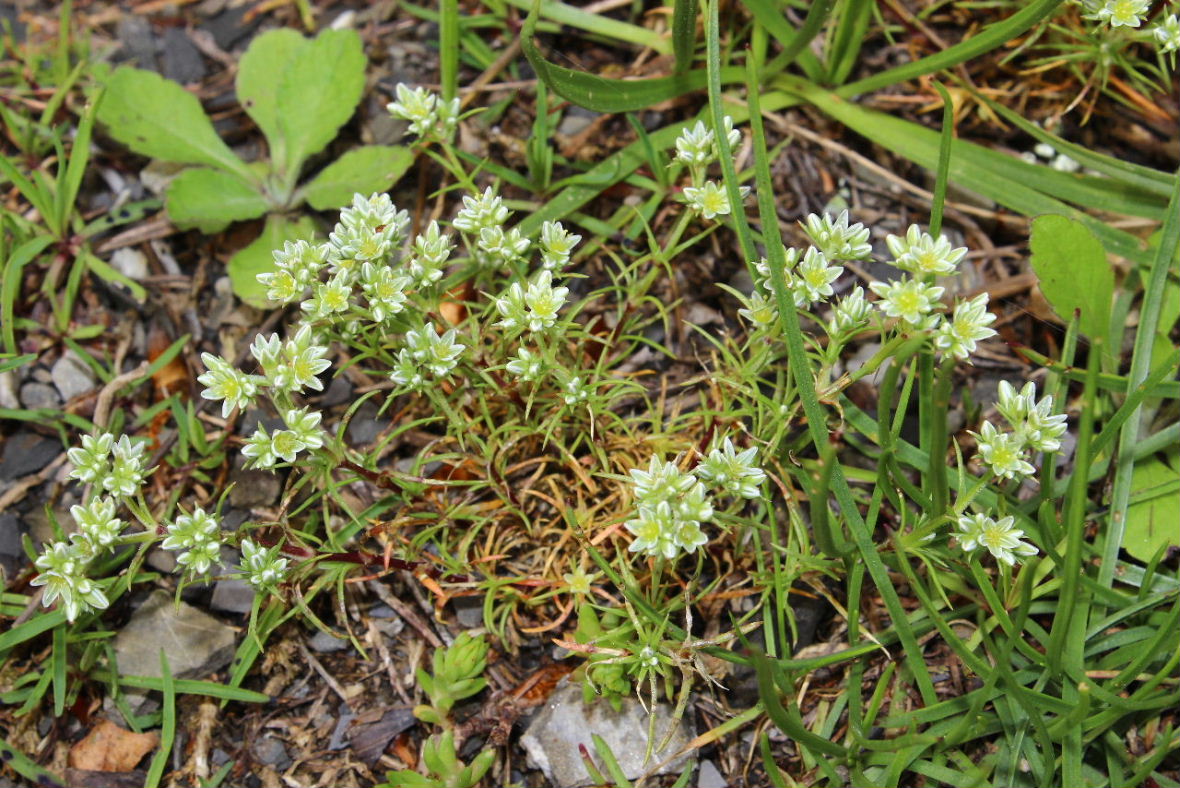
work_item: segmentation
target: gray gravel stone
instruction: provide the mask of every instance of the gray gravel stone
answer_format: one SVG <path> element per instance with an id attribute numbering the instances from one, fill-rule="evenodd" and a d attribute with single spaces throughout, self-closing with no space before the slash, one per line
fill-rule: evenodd
<path id="1" fill-rule="evenodd" d="M 281 477 L 269 470 L 250 470 L 243 468 L 247 458 L 239 456 L 228 479 L 235 485 L 230 493 L 229 499 L 231 506 L 240 509 L 249 509 L 268 506 L 274 503 L 280 494 L 282 483 Z"/>
<path id="2" fill-rule="evenodd" d="M 166 30 L 163 38 L 162 57 L 162 68 L 164 76 L 183 84 L 197 82 L 204 78 L 207 72 L 205 64 L 200 52 L 185 32 L 181 28 L 171 27 Z"/>
<path id="3" fill-rule="evenodd" d="M 205 676 L 229 664 L 234 652 L 235 629 L 182 601 L 177 609 L 172 595 L 160 589 L 151 593 L 115 638 L 115 648 L 120 674 L 160 677 L 161 673 L 159 651 L 163 649 L 173 676 L 179 678 Z"/>
<path id="4" fill-rule="evenodd" d="M 0 480 L 11 480 L 41 470 L 61 452 L 61 445 L 58 441 L 52 440 L 30 432 L 19 432 L 6 439 L 2 457 L 0 457 Z"/>
<path id="5" fill-rule="evenodd" d="M 709 760 L 704 760 L 700 765 L 697 777 L 697 788 L 727 788 L 728 783 L 713 762 Z"/>
<path id="6" fill-rule="evenodd" d="M 311 649 L 319 653 L 331 653 L 341 651 L 347 649 L 350 645 L 349 641 L 338 638 L 329 632 L 325 631 L 317 631 L 315 635 L 307 642 Z"/>
<path id="7" fill-rule="evenodd" d="M 269 736 L 265 736 L 254 743 L 252 750 L 256 759 L 262 764 L 272 766 L 278 770 L 282 770 L 288 767 L 292 761 L 284 745 L 276 738 Z"/>
<path id="8" fill-rule="evenodd" d="M 0 565 L 3 569 L 5 579 L 12 577 L 26 560 L 22 545 L 22 531 L 20 519 L 10 513 L 0 514 Z"/>
<path id="9" fill-rule="evenodd" d="M 468 629 L 483 626 L 483 601 L 478 597 L 459 597 L 454 600 L 453 604 L 457 620 L 460 626 Z"/>
<path id="10" fill-rule="evenodd" d="M 33 409 L 58 409 L 61 404 L 61 399 L 53 385 L 34 381 L 25 383 L 20 389 L 20 401 L 24 408 Z"/>
<path id="11" fill-rule="evenodd" d="M 145 17 L 134 14 L 124 14 L 120 16 L 117 28 L 117 37 L 123 48 L 119 59 L 132 62 L 140 68 L 158 72 L 159 68 L 156 59 L 156 40 L 149 22 Z"/>
<path id="12" fill-rule="evenodd" d="M 11 409 L 18 409 L 21 407 L 18 394 L 19 382 L 15 370 L 8 370 L 10 371 L 0 372 L 0 407 Z"/>
<path id="13" fill-rule="evenodd" d="M 146 278 L 149 272 L 148 264 L 146 255 L 134 247 L 129 246 L 116 250 L 111 256 L 110 262 L 113 267 L 125 276 L 134 281 L 139 282 Z"/>
<path id="14" fill-rule="evenodd" d="M 635 698 L 624 698 L 621 712 L 616 713 L 606 701 L 585 705 L 580 685 L 563 680 L 554 691 L 546 704 L 536 715 L 520 740 L 531 764 L 542 770 L 551 784 L 571 788 L 593 784 L 579 755 L 579 744 L 594 752 L 592 734 L 600 735 L 610 748 L 627 779 L 635 780 L 653 766 L 684 747 L 693 738 L 685 720 L 673 722 L 671 707 L 663 703 L 656 704 L 656 744 L 665 737 L 671 724 L 675 728 L 669 743 L 645 764 L 644 757 L 647 745 L 648 715 Z M 687 760 L 687 755 L 667 765 L 656 774 L 679 774 Z"/>
<path id="15" fill-rule="evenodd" d="M 52 379 L 55 386 L 63 399 L 67 401 L 92 390 L 95 384 L 95 372 L 71 351 L 67 351 L 54 364 L 51 370 Z"/>

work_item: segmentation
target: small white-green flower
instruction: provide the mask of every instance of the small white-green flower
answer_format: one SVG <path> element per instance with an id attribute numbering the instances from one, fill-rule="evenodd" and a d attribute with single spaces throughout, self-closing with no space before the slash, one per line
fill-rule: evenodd
<path id="1" fill-rule="evenodd" d="M 532 382 L 538 380 L 544 372 L 545 364 L 543 357 L 539 354 L 522 347 L 518 351 L 517 355 L 506 366 L 507 371 L 517 379 L 526 382 Z"/>
<path id="2" fill-rule="evenodd" d="M 264 379 L 273 386 L 282 356 L 282 342 L 276 333 L 265 337 L 258 333 L 250 347 L 251 354 L 258 363 L 264 374 Z"/>
<path id="3" fill-rule="evenodd" d="M 867 322 L 872 306 L 865 298 L 863 289 L 859 286 L 855 286 L 848 294 L 836 302 L 828 327 L 829 332 L 833 335 L 857 331 L 864 326 Z"/>
<path id="4" fill-rule="evenodd" d="M 454 227 L 464 232 L 478 234 L 482 229 L 502 227 L 512 213 L 504 206 L 502 200 L 495 192 L 494 187 L 488 187 L 482 194 L 476 197 L 466 195 L 462 197 L 463 207 L 457 215 L 453 223 Z"/>
<path id="5" fill-rule="evenodd" d="M 693 471 L 701 479 L 711 482 L 714 486 L 731 495 L 752 499 L 760 496 L 759 486 L 766 478 L 765 474 L 754 462 L 757 452 L 756 446 L 738 452 L 730 438 L 726 436 L 721 446 L 713 449 Z"/>
<path id="6" fill-rule="evenodd" d="M 112 446 L 112 460 L 108 474 L 102 481 L 102 487 L 115 498 L 123 498 L 135 496 L 139 491 L 145 477 L 144 460 L 145 442 L 132 442 L 128 435 L 124 435 Z"/>
<path id="7" fill-rule="evenodd" d="M 542 270 L 533 282 L 529 284 L 523 295 L 523 300 L 528 310 L 527 325 L 530 331 L 536 332 L 551 328 L 555 325 L 559 311 L 564 304 L 569 291 L 567 287 L 554 287 L 552 283 L 552 271 Z"/>
<path id="8" fill-rule="evenodd" d="M 70 512 L 87 544 L 94 553 L 111 546 L 120 535 L 125 523 L 115 516 L 116 504 L 113 499 L 95 497 L 86 506 L 72 505 Z"/>
<path id="9" fill-rule="evenodd" d="M 1180 15 L 1170 14 L 1153 27 L 1152 32 L 1157 44 L 1158 51 L 1163 54 L 1180 51 Z"/>
<path id="10" fill-rule="evenodd" d="M 429 351 L 424 361 L 426 368 L 434 375 L 439 378 L 444 377 L 453 370 L 466 346 L 457 341 L 457 331 L 453 328 L 440 335 L 436 331 L 432 323 L 423 329 L 428 331 Z"/>
<path id="11" fill-rule="evenodd" d="M 916 225 L 911 225 L 908 229 L 905 237 L 890 235 L 886 237 L 886 244 L 895 258 L 893 266 L 917 274 L 951 274 L 967 252 L 966 247 L 952 248 L 948 240 L 942 236 L 935 240 Z"/>
<path id="12" fill-rule="evenodd" d="M 317 449 L 323 446 L 323 433 L 319 426 L 322 419 L 322 413 L 315 411 L 311 411 L 306 407 L 287 410 L 283 416 L 284 422 L 301 445 L 301 449 Z"/>
<path id="13" fill-rule="evenodd" d="M 73 622 L 81 613 L 104 609 L 109 606 L 109 601 L 101 589 L 85 575 L 88 560 L 78 553 L 78 547 L 64 542 L 57 542 L 48 546 L 35 562 L 35 566 L 42 571 L 29 583 L 34 586 L 46 586 L 41 599 L 43 605 L 48 608 L 60 597 L 67 620 Z"/>
<path id="14" fill-rule="evenodd" d="M 107 475 L 109 468 L 109 458 L 114 442 L 114 436 L 108 433 L 101 433 L 95 436 L 83 436 L 80 447 L 70 448 L 67 453 L 68 458 L 75 468 L 70 472 L 71 477 L 87 483 L 96 482 L 101 483 L 101 479 Z"/>
<path id="15" fill-rule="evenodd" d="M 242 455 L 250 459 L 247 468 L 260 469 L 272 469 L 277 461 L 272 445 L 272 439 L 263 425 L 259 425 L 254 432 L 246 441 L 241 451 Z"/>
<path id="16" fill-rule="evenodd" d="M 1020 539 L 1024 534 L 1023 530 L 1015 528 L 1015 518 L 1011 516 L 1003 517 L 998 521 L 981 514 L 970 515 L 958 518 L 959 542 L 964 551 L 971 552 L 980 547 L 987 549 L 996 559 L 1010 566 L 1014 565 L 1018 557 L 1033 556 L 1038 552 L 1036 547 Z"/>
<path id="17" fill-rule="evenodd" d="M 283 248 L 272 252 L 277 271 L 287 273 L 300 287 L 300 291 L 309 284 L 318 279 L 320 272 L 326 264 L 331 252 L 331 246 L 325 243 L 313 244 L 305 240 L 284 242 Z M 260 274 L 257 279 L 265 285 L 270 286 L 271 279 L 262 279 L 270 274 Z"/>
<path id="18" fill-rule="evenodd" d="M 386 265 L 366 263 L 362 266 L 361 273 L 362 289 L 374 321 L 381 322 L 404 311 L 407 300 L 406 290 L 412 285 L 412 280 L 407 276 L 395 274 L 393 269 Z"/>
<path id="19" fill-rule="evenodd" d="M 765 328 L 773 325 L 778 319 L 777 307 L 773 301 L 759 290 L 755 290 L 749 297 L 742 299 L 745 307 L 738 310 L 738 315 L 758 327 Z"/>
<path id="20" fill-rule="evenodd" d="M 496 265 L 507 265 L 521 260 L 529 247 L 529 242 L 516 228 L 506 231 L 500 226 L 484 228 L 479 229 L 478 246 L 486 254 L 488 261 Z"/>
<path id="21" fill-rule="evenodd" d="M 264 589 L 272 587 L 283 580 L 286 573 L 287 559 L 279 556 L 280 547 L 277 545 L 268 549 L 256 544 L 252 539 L 242 539 L 240 546 L 242 557 L 241 569 L 248 574 L 248 581 L 258 589 Z"/>
<path id="22" fill-rule="evenodd" d="M 592 590 L 592 585 L 601 573 L 588 573 L 579 566 L 574 568 L 572 572 L 563 574 L 563 579 L 567 586 L 568 593 L 585 596 L 590 594 Z"/>
<path id="23" fill-rule="evenodd" d="M 350 305 L 350 298 L 352 293 L 351 280 L 351 275 L 342 271 L 335 274 L 325 282 L 317 283 L 313 288 L 313 298 L 303 301 L 300 308 L 312 318 L 323 318 L 346 311 Z"/>
<path id="24" fill-rule="evenodd" d="M 409 122 L 409 131 L 419 138 L 428 138 L 435 132 L 439 119 L 437 105 L 441 103 L 438 96 L 423 88 L 412 88 L 400 82 L 395 89 L 397 100 L 386 105 L 386 109 L 395 117 Z"/>
<path id="25" fill-rule="evenodd" d="M 684 495 L 697 484 L 697 480 L 691 475 L 680 470 L 674 462 L 660 460 L 653 456 L 650 460 L 647 470 L 633 469 L 629 471 L 632 481 L 633 494 L 640 505 L 647 504 L 652 505 L 664 501 L 672 501 Z"/>
<path id="26" fill-rule="evenodd" d="M 824 300 L 834 293 L 832 284 L 844 270 L 842 266 L 829 266 L 828 261 L 823 253 L 814 247 L 809 247 L 800 262 L 795 266 L 790 278 L 790 285 L 794 296 L 795 306 L 802 307 Z"/>
<path id="27" fill-rule="evenodd" d="M 573 377 L 567 381 L 563 387 L 562 397 L 567 405 L 573 406 L 586 401 L 589 395 L 589 387 L 587 387 L 580 377 Z"/>
<path id="28" fill-rule="evenodd" d="M 724 187 L 713 181 L 707 181 L 700 187 L 685 187 L 683 191 L 689 207 L 699 213 L 707 220 L 711 220 L 720 215 L 727 215 L 731 213 L 729 199 Z M 740 187 L 740 194 L 744 198 L 749 191 L 749 187 Z"/>
<path id="29" fill-rule="evenodd" d="M 411 276 L 422 285 L 432 284 L 443 276 L 443 270 L 450 256 L 453 244 L 450 238 L 441 234 L 437 221 L 431 221 L 424 232 L 415 238 L 407 264 L 407 268 Z"/>
<path id="30" fill-rule="evenodd" d="M 703 483 L 697 480 L 689 489 L 687 493 L 673 502 L 676 514 L 684 521 L 706 521 L 712 518 L 713 512 L 712 502 Z"/>
<path id="31" fill-rule="evenodd" d="M 998 401 L 996 407 L 998 411 L 1014 429 L 1024 423 L 1028 416 L 1036 407 L 1035 384 L 1031 381 L 1026 383 L 1019 392 L 1006 380 L 1001 380 L 998 387 Z"/>
<path id="32" fill-rule="evenodd" d="M 287 304 L 299 299 L 306 290 L 306 284 L 297 280 L 293 274 L 285 270 L 276 270 L 278 271 L 258 274 L 256 279 L 267 288 L 267 300 Z"/>
<path id="33" fill-rule="evenodd" d="M 565 230 L 560 222 L 546 221 L 542 226 L 539 242 L 542 254 L 542 268 L 555 271 L 564 267 L 568 262 L 573 249 L 581 241 L 581 236 Z"/>
<path id="34" fill-rule="evenodd" d="M 803 227 L 813 244 L 828 258 L 834 260 L 857 260 L 867 258 L 871 252 L 871 246 L 868 242 L 870 231 L 860 223 L 849 225 L 849 213 L 845 209 L 834 219 L 825 212 L 822 217 L 815 214 L 809 214 L 804 223 Z"/>
<path id="35" fill-rule="evenodd" d="M 999 431 L 992 423 L 984 421 L 980 433 L 970 432 L 977 440 L 979 457 L 990 469 L 993 475 L 1002 478 L 1016 479 L 1034 474 L 1036 469 L 1025 459 L 1023 441 L 1016 435 Z"/>
<path id="36" fill-rule="evenodd" d="M 411 350 L 404 348 L 399 351 L 389 378 L 398 385 L 413 390 L 421 389 L 427 382 L 422 370 L 422 366 L 416 358 Z"/>
<path id="37" fill-rule="evenodd" d="M 220 553 L 220 525 L 212 515 L 197 507 L 189 514 L 181 514 L 171 523 L 167 525 L 168 535 L 161 544 L 162 549 L 184 551 L 177 558 L 177 563 L 185 567 L 192 573 L 198 575 L 207 573 L 212 564 L 221 564 Z"/>
<path id="38" fill-rule="evenodd" d="M 662 556 L 669 559 L 674 558 L 680 550 L 678 539 L 680 523 L 673 513 L 671 506 L 666 500 L 655 505 L 639 505 L 637 516 L 625 522 L 624 526 L 634 537 L 628 550 L 654 556 Z"/>
<path id="39" fill-rule="evenodd" d="M 252 405 L 257 394 L 259 386 L 265 383 L 265 378 L 247 374 L 233 367 L 228 361 L 209 353 L 202 353 L 201 359 L 207 371 L 196 378 L 204 387 L 201 393 L 203 399 L 217 401 L 222 400 L 221 416 L 226 419 L 235 408 L 245 409 Z"/>
<path id="40" fill-rule="evenodd" d="M 1053 399 L 1051 395 L 1036 401 L 1034 383 L 1029 382 L 1018 392 L 1006 381 L 1000 381 L 997 409 L 1011 426 L 1017 438 L 1024 444 L 1036 451 L 1049 452 L 1060 448 L 1059 438 L 1067 428 L 1067 416 L 1063 414 L 1053 415 Z"/>
<path id="41" fill-rule="evenodd" d="M 945 319 L 936 331 L 933 340 L 934 345 L 942 354 L 952 356 L 959 360 L 966 360 L 976 349 L 976 343 L 997 334 L 989 326 L 996 318 L 987 310 L 988 294 L 982 293 L 974 298 L 956 305 L 952 317 Z"/>
<path id="42" fill-rule="evenodd" d="M 522 329 L 528 322 L 527 309 L 524 298 L 524 287 L 518 282 L 513 282 L 502 295 L 497 298 L 494 303 L 502 318 L 496 325 L 509 331 Z"/>
<path id="43" fill-rule="evenodd" d="M 1132 27 L 1138 27 L 1150 9 L 1151 0 L 1104 0 L 1098 7 L 1088 14 L 1084 18 L 1106 23 L 1113 27 L 1127 26 Z"/>
<path id="44" fill-rule="evenodd" d="M 898 317 L 919 328 L 927 322 L 931 312 L 944 291 L 943 287 L 925 284 L 913 277 L 888 283 L 872 281 L 868 287 L 882 299 L 877 306 L 890 317 Z"/>
<path id="45" fill-rule="evenodd" d="M 317 376 L 331 366 L 331 362 L 323 356 L 328 352 L 328 347 L 315 344 L 311 325 L 304 322 L 297 331 L 283 346 L 282 359 L 275 371 L 275 375 L 271 382 L 276 388 L 286 391 L 300 391 L 307 387 L 322 392 L 323 386 Z"/>
<path id="46" fill-rule="evenodd" d="M 703 121 L 698 120 L 693 127 L 684 129 L 675 142 L 677 160 L 690 165 L 700 166 L 709 164 L 715 157 L 714 133 L 708 129 Z"/>

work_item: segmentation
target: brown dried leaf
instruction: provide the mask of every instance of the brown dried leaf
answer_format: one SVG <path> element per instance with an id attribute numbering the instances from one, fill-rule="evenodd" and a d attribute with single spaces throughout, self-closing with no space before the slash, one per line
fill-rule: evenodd
<path id="1" fill-rule="evenodd" d="M 71 748 L 69 756 L 70 766 L 79 770 L 113 772 L 127 772 L 133 770 L 142 758 L 157 747 L 159 740 L 158 734 L 154 732 L 140 734 L 125 730 L 108 720 L 103 719 L 85 737 Z"/>

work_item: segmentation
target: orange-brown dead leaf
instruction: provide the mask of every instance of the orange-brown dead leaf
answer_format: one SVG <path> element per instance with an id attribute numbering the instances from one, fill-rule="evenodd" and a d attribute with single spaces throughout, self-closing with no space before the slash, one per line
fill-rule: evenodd
<path id="1" fill-rule="evenodd" d="M 115 772 L 131 772 L 143 757 L 158 746 L 160 736 L 153 732 L 140 734 L 125 730 L 108 720 L 103 719 L 85 737 L 70 749 L 69 762 L 72 768 L 92 771 Z"/>

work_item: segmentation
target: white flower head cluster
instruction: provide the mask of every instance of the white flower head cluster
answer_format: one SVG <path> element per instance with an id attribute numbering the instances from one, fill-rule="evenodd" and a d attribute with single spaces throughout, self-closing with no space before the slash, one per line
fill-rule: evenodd
<path id="1" fill-rule="evenodd" d="M 1011 566 L 1020 558 L 1038 554 L 1037 548 L 1021 539 L 1024 534 L 1023 530 L 1015 528 L 1015 519 L 1011 515 L 996 520 L 982 514 L 968 515 L 958 517 L 959 543 L 964 551 L 971 552 L 981 547 L 987 550 L 999 561 Z"/>
<path id="2" fill-rule="evenodd" d="M 1084 18 L 1109 25 L 1113 28 L 1122 26 L 1136 28 L 1140 25 L 1150 9 L 1151 0 L 1084 0 Z"/>
<path id="3" fill-rule="evenodd" d="M 450 142 L 458 123 L 461 103 L 457 97 L 445 102 L 436 94 L 423 88 L 412 88 L 400 82 L 395 89 L 397 100 L 386 105 L 386 109 L 396 118 L 408 121 L 410 133 L 425 141 L 445 143 Z"/>
<path id="4" fill-rule="evenodd" d="M 512 213 L 503 203 L 503 199 L 496 192 L 494 187 L 488 187 L 481 195 L 463 195 L 462 206 L 452 223 L 455 228 L 475 238 L 477 250 L 476 258 L 487 267 L 498 268 L 520 261 L 528 251 L 530 243 L 517 228 L 505 229 L 506 224 Z"/>
<path id="5" fill-rule="evenodd" d="M 1152 34 L 1157 45 L 1158 52 L 1162 54 L 1174 53 L 1180 50 L 1180 15 L 1173 13 L 1160 20 L 1152 29 Z"/>
<path id="6" fill-rule="evenodd" d="M 675 142 L 676 160 L 695 167 L 703 167 L 718 160 L 719 155 L 714 131 L 699 119 L 694 126 L 684 129 Z M 731 117 L 723 116 L 723 123 L 726 139 L 731 150 L 737 147 L 741 140 L 741 133 L 735 129 Z"/>
<path id="7" fill-rule="evenodd" d="M 67 620 L 73 622 L 81 613 L 104 609 L 109 606 L 109 601 L 100 587 L 85 574 L 90 559 L 80 554 L 76 546 L 61 541 L 47 546 L 42 554 L 36 559 L 35 565 L 41 572 L 31 581 L 31 585 L 45 587 L 42 597 L 43 606 L 49 607 L 60 597 Z"/>
<path id="8" fill-rule="evenodd" d="M 979 433 L 971 432 L 978 444 L 978 456 L 994 475 L 1001 478 L 1017 479 L 1032 475 L 1036 470 L 1027 459 L 1028 452 L 1051 452 L 1061 447 L 1059 439 L 1066 429 L 1066 414 L 1053 415 L 1053 399 L 1050 395 L 1036 401 L 1034 384 L 1029 382 L 1018 392 L 1006 381 L 1000 381 L 997 409 L 1011 427 L 1010 431 L 1002 431 L 990 422 L 985 421 Z"/>
<path id="9" fill-rule="evenodd" d="M 115 500 L 133 497 L 138 494 L 148 472 L 144 467 L 145 441 L 134 442 L 125 434 L 116 442 L 112 434 L 103 433 L 95 436 L 84 436 L 80 447 L 71 448 L 66 454 L 74 467 L 69 476 L 87 483 L 92 483 L 104 490 Z"/>
<path id="10" fill-rule="evenodd" d="M 556 324 L 559 310 L 564 306 L 569 289 L 563 286 L 554 286 L 552 272 L 544 268 L 526 288 L 518 282 L 513 283 L 502 296 L 496 299 L 495 305 L 502 318 L 497 325 L 509 330 L 518 330 L 526 328 L 533 333 L 553 328 Z"/>
<path id="11" fill-rule="evenodd" d="M 704 181 L 701 187 L 692 186 L 684 187 L 683 192 L 687 203 L 690 208 L 707 220 L 712 220 L 719 216 L 729 215 L 732 211 L 728 194 L 723 185 L 715 181 Z M 739 188 L 740 197 L 744 199 L 750 192 L 750 188 L 743 186 Z"/>
<path id="12" fill-rule="evenodd" d="M 280 460 L 289 463 L 295 462 L 298 453 L 311 449 L 317 449 L 323 446 L 323 433 L 319 426 L 322 416 L 319 412 L 311 412 L 306 408 L 289 409 L 282 415 L 287 429 L 277 429 L 268 434 L 265 426 L 259 425 L 243 447 L 242 454 L 250 459 L 252 468 L 273 469 Z"/>
<path id="13" fill-rule="evenodd" d="M 709 482 L 720 494 L 743 498 L 756 498 L 759 494 L 758 485 L 765 480 L 765 473 L 754 464 L 756 449 L 750 448 L 738 453 L 730 438 L 726 438 L 715 448 L 689 473 L 680 470 L 676 463 L 652 458 L 646 471 L 638 469 L 631 470 L 632 488 L 636 503 L 636 516 L 625 523 L 625 528 L 634 535 L 629 551 L 672 559 L 682 551 L 690 554 L 708 541 L 701 525 L 713 518 L 714 509 L 712 497 L 704 482 Z"/>
<path id="14" fill-rule="evenodd" d="M 286 574 L 288 559 L 280 556 L 280 546 L 276 545 L 267 549 L 247 537 L 240 544 L 242 559 L 240 568 L 246 573 L 248 582 L 258 589 L 271 589 L 283 580 Z"/>
<path id="15" fill-rule="evenodd" d="M 423 372 L 428 372 L 436 378 L 444 378 L 454 369 L 466 346 L 458 342 L 456 329 L 452 328 L 440 335 L 432 323 L 428 323 L 420 328 L 408 331 L 405 336 L 406 347 L 399 351 L 390 379 L 398 385 L 411 390 L 421 389 L 430 381 Z"/>
<path id="16" fill-rule="evenodd" d="M 167 525 L 167 536 L 160 545 L 163 549 L 181 551 L 177 558 L 177 563 L 182 566 L 192 575 L 205 575 L 213 564 L 221 565 L 220 551 L 221 543 L 220 525 L 212 515 L 197 507 L 189 514 L 181 514 Z"/>

